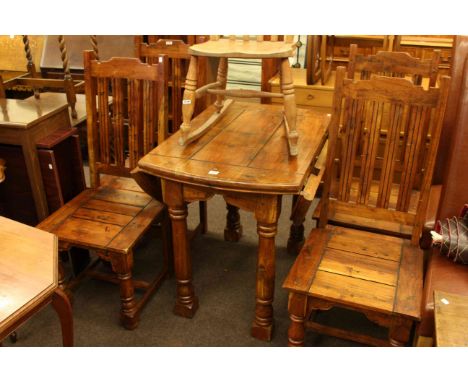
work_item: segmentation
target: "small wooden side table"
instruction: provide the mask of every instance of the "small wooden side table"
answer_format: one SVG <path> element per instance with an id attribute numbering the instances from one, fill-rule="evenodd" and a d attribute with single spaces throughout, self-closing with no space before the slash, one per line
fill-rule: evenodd
<path id="1" fill-rule="evenodd" d="M 436 290 L 434 292 L 435 331 L 435 339 L 437 347 L 464 347 L 468 346 L 468 296 L 464 296 Z"/>
<path id="2" fill-rule="evenodd" d="M 61 321 L 63 346 L 73 346 L 73 322 L 71 306 L 68 298 L 62 290 L 58 288 L 58 238 L 54 235 L 6 218 L 0 216 L 0 341 L 16 329 L 29 318 L 51 302 Z"/>
<path id="3" fill-rule="evenodd" d="M 64 97 L 44 97 L 44 99 L 34 99 L 34 97 L 24 100 L 0 98 L 0 144 L 21 145 L 37 212 L 38 219 L 41 220 L 48 216 L 48 208 L 44 186 L 42 180 L 38 156 L 36 146 L 36 142 L 49 135 L 57 129 L 71 127 L 67 104 Z"/>
<path id="4" fill-rule="evenodd" d="M 234 102 L 226 112 L 207 133 L 192 143 L 185 146 L 178 145 L 179 131 L 173 135 L 140 160 L 139 166 L 133 173 L 136 180 L 147 193 L 153 196 L 152 188 L 157 188 L 159 177 L 164 179 L 164 199 L 168 207 L 173 230 L 174 263 L 177 286 L 177 297 L 173 313 L 186 317 L 193 317 L 198 307 L 198 301 L 192 282 L 192 269 L 187 232 L 187 202 L 206 200 L 216 194 L 221 194 L 232 209 L 228 214 L 228 227 L 235 231 L 237 227 L 229 227 L 229 214 L 240 208 L 254 213 L 259 239 L 256 280 L 256 301 L 255 316 L 251 332 L 254 337 L 263 340 L 271 340 L 273 328 L 273 307 L 275 276 L 275 238 L 277 231 L 277 223 L 281 208 L 282 195 L 296 195 L 300 193 L 312 170 L 313 165 L 326 140 L 329 118 L 327 114 L 304 109 L 298 110 L 296 124 L 299 135 L 297 157 L 289 156 L 287 140 L 283 125 L 283 111 L 281 106 L 239 102 Z M 192 120 L 192 126 L 196 127 L 204 123 L 214 111 L 213 105 Z"/>

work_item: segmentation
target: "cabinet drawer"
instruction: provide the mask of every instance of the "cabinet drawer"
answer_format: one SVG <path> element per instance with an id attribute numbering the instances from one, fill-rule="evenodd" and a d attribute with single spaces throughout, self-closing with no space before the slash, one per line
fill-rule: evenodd
<path id="1" fill-rule="evenodd" d="M 333 89 L 315 89 L 299 88 L 295 88 L 296 105 L 301 106 L 307 106 L 324 107 L 331 108 L 332 104 L 333 96 Z M 279 87 L 272 86 L 272 92 L 280 92 Z M 272 99 L 273 102 L 282 103 L 283 101 L 277 98 Z"/>

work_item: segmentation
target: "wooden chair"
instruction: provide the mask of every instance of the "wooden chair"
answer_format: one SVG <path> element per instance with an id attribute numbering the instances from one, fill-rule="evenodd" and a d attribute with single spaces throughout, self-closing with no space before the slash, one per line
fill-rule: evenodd
<path id="1" fill-rule="evenodd" d="M 428 205 L 429 193 L 450 81 L 449 77 L 442 77 L 439 88 L 424 89 L 405 79 L 376 76 L 368 80 L 353 81 L 345 78 L 346 69 L 340 66 L 337 71 L 332 118 L 329 130 L 329 142 L 319 224 L 310 234 L 283 285 L 289 292 L 289 311 L 291 323 L 288 333 L 290 346 L 296 346 L 304 344 L 304 331 L 306 327 L 326 334 L 375 345 L 404 345 L 408 342 L 413 322 L 420 320 L 423 264 L 423 254 L 417 246 L 424 221 L 424 213 Z M 359 311 L 372 321 L 389 329 L 389 340 L 385 341 L 308 321 L 319 310 L 327 310 L 337 306 Z M 371 219 L 409 225 L 413 227 L 411 240 L 354 229 L 327 225 L 328 216 L 338 208 L 346 208 L 350 216 L 362 216 Z M 419 189 L 416 212 L 409 210 L 418 164 L 417 158 L 426 135 L 424 127 L 427 120 L 431 126 L 431 137 L 428 155 L 423 163 L 424 177 Z M 376 177 L 378 137 L 382 129 L 388 130 L 381 170 Z M 336 157 L 347 159 L 340 168 L 338 177 L 333 176 Z M 358 149 L 356 137 L 364 136 L 364 145 Z M 360 165 L 359 173 L 354 173 L 357 158 Z M 336 144 L 339 137 L 342 143 L 341 147 Z M 394 180 L 398 172 L 400 181 Z M 397 195 L 393 202 L 392 193 Z M 373 192 L 374 184 L 377 192 Z"/>
<path id="2" fill-rule="evenodd" d="M 46 89 L 52 89 L 64 91 L 70 108 L 71 121 L 73 126 L 83 123 L 86 118 L 86 107 L 85 96 L 78 93 L 83 91 L 84 85 L 84 81 L 74 80 L 71 75 L 68 56 L 64 36 L 60 35 L 58 36 L 60 52 L 63 65 L 64 73 L 63 79 L 42 78 L 40 74 L 36 69 L 33 59 L 28 36 L 24 34 L 23 40 L 27 62 L 27 73 L 21 76 L 13 78 L 4 82 L 3 85 L 4 89 L 0 91 L 0 97 L 5 90 L 19 86 L 25 86 L 33 89 L 35 98 L 41 97 L 41 90 Z M 57 95 L 53 94 L 50 96 L 55 97 Z M 43 96 L 49 96 L 44 94 Z"/>
<path id="3" fill-rule="evenodd" d="M 366 55 L 358 53 L 358 46 L 351 43 L 347 74 L 347 77 L 352 79 L 356 78 L 356 72 L 359 79 L 369 79 L 371 75 L 380 75 L 392 77 L 404 77 L 409 76 L 414 84 L 421 85 L 424 77 L 429 80 L 428 86 L 432 87 L 436 86 L 440 56 L 440 50 L 434 50 L 431 58 L 425 59 L 421 59 L 413 57 L 406 52 L 386 51 L 380 51 L 374 55 Z"/>
<path id="4" fill-rule="evenodd" d="M 143 43 L 143 36 L 135 36 L 135 42 L 136 56 L 143 62 L 151 64 L 157 62 L 161 54 L 167 55 L 170 70 L 169 79 L 170 100 L 168 117 L 170 126 L 168 126 L 168 133 L 173 134 L 179 129 L 182 117 L 182 96 L 185 85 L 185 77 L 190 59 L 189 48 L 191 46 L 180 39 L 159 39 L 153 42 L 147 43 Z M 194 235 L 198 231 L 204 234 L 208 231 L 207 214 L 207 201 L 199 201 L 200 223 L 195 230 Z M 197 81 L 202 84 L 206 84 L 206 60 L 200 59 L 198 63 L 197 73 L 199 74 Z M 205 41 L 205 36 L 188 36 L 191 43 L 200 43 Z M 194 114 L 197 115 L 206 108 L 206 102 L 198 102 Z"/>
<path id="5" fill-rule="evenodd" d="M 322 35 L 309 35 L 307 38 L 306 65 L 306 78 L 307 84 L 311 85 L 316 84 L 320 80 L 321 85 L 325 85 L 330 77 L 332 71 L 334 42 L 334 36 Z"/>
<path id="6" fill-rule="evenodd" d="M 220 118 L 232 102 L 232 100 L 225 101 L 225 97 L 255 98 L 272 97 L 284 98 L 284 126 L 287 132 L 289 151 L 292 156 L 297 155 L 297 145 L 298 135 L 295 127 L 296 123 L 296 109 L 291 69 L 288 58 L 294 55 L 295 45 L 289 37 L 284 41 L 264 41 L 262 36 L 258 36 L 256 40 L 251 40 L 249 36 L 245 36 L 239 41 L 234 35 L 227 38 L 220 38 L 220 36 L 211 36 L 209 41 L 202 44 L 196 44 L 190 47 L 189 51 L 191 58 L 187 75 L 182 108 L 183 117 L 182 119 L 180 144 L 184 145 L 189 143 L 201 136 Z M 281 69 L 280 73 L 282 93 L 275 93 L 238 89 L 226 90 L 228 63 L 228 58 L 254 58 L 258 59 L 271 58 L 281 59 Z M 197 63 L 199 57 L 219 57 L 217 81 L 213 83 L 197 88 Z M 216 95 L 216 112 L 200 126 L 192 126 L 191 121 L 196 104 L 196 100 L 207 93 Z"/>
<path id="7" fill-rule="evenodd" d="M 189 44 L 180 39 L 159 39 L 153 42 L 147 43 L 143 43 L 143 36 L 135 36 L 135 56 L 139 58 L 142 62 L 151 63 L 155 62 L 161 54 L 167 55 L 169 63 L 169 89 L 170 93 L 169 100 L 169 112 L 168 116 L 169 124 L 169 133 L 172 134 L 179 129 L 182 121 L 182 97 L 185 84 L 185 77 L 187 72 L 190 59 Z M 206 84 L 206 60 L 200 59 L 198 62 L 197 74 L 198 73 L 197 83 L 201 85 Z M 198 101 L 194 115 L 197 115 L 207 107 L 206 103 Z M 205 41 L 205 36 L 191 36 L 197 39 L 193 43 L 201 43 Z"/>
<path id="8" fill-rule="evenodd" d="M 397 52 L 381 51 L 374 55 L 368 55 L 358 54 L 357 44 L 351 44 L 347 72 L 347 77 L 351 79 L 370 79 L 372 75 L 380 75 L 392 77 L 405 77 L 411 80 L 415 85 L 420 85 L 427 80 L 426 86 L 432 87 L 436 85 L 440 52 L 434 51 L 432 58 L 426 59 L 415 58 L 404 52 Z M 412 237 L 412 226 L 389 221 L 375 222 L 374 219 L 358 215 L 350 215 L 348 209 L 343 206 L 336 206 L 336 209 L 329 211 L 328 223 L 348 227 L 362 228 L 376 232 L 394 234 L 406 238 Z M 295 203 L 291 217 L 292 223 L 288 247 L 289 253 L 298 253 L 304 242 L 304 230 L 303 223 L 307 212 L 312 202 L 315 193 L 310 193 L 311 198 L 300 197 Z M 376 172 L 381 171 L 383 152 L 388 133 L 385 129 L 381 129 L 379 137 L 378 156 L 376 160 Z M 419 190 L 415 189 L 411 198 L 410 211 L 415 213 Z M 319 203 L 313 214 L 313 219 L 318 220 L 320 215 L 321 203 Z M 421 151 L 418 160 L 421 164 L 427 154 L 427 144 L 426 149 Z M 346 158 L 336 157 L 337 168 L 346 162 Z M 431 198 L 436 199 L 439 189 L 431 189 Z M 359 147 L 363 144 L 363 137 L 361 136 L 355 139 Z M 422 172 L 417 174 L 418 183 L 422 182 Z M 426 135 L 430 134 L 428 123 L 424 127 Z M 355 171 L 359 171 L 359 158 L 355 166 Z M 389 196 L 393 202 L 397 195 L 393 193 Z M 376 188 L 373 184 L 371 193 L 376 194 Z M 433 214 L 432 210 L 428 217 Z M 337 145 L 341 144 L 339 139 Z"/>
<path id="9" fill-rule="evenodd" d="M 137 326 L 141 310 L 150 297 L 157 289 L 167 273 L 169 251 L 171 239 L 168 229 L 166 209 L 162 203 L 143 192 L 130 175 L 130 171 L 135 168 L 139 159 L 159 142 L 163 141 L 167 134 L 167 60 L 163 57 L 154 65 L 142 63 L 136 58 L 113 58 L 104 62 L 93 60 L 93 51 L 84 51 L 84 57 L 86 98 L 87 102 L 87 125 L 91 189 L 86 190 L 39 224 L 39 228 L 57 234 L 60 247 L 64 251 L 73 246 L 94 250 L 100 259 L 110 262 L 117 278 L 110 279 L 120 285 L 121 310 L 120 315 L 124 328 L 133 329 Z M 133 255 L 135 245 L 154 222 L 159 222 L 162 230 L 164 265 L 162 271 L 151 283 L 132 279 Z M 142 288 L 145 292 L 138 302 L 135 298 L 134 288 Z M 109 107 L 108 97 L 112 95 L 112 107 Z M 129 97 L 123 97 L 126 90 Z M 159 188 L 157 194 L 162 196 Z"/>

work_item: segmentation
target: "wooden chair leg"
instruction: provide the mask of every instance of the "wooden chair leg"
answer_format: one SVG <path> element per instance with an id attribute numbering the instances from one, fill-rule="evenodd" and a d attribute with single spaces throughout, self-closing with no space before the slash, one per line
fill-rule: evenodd
<path id="1" fill-rule="evenodd" d="M 136 305 L 134 289 L 131 270 L 133 265 L 133 253 L 119 254 L 115 253 L 111 254 L 111 263 L 113 271 L 116 273 L 119 280 L 121 305 L 120 315 L 121 321 L 124 327 L 129 330 L 133 330 L 137 327 L 139 318 Z"/>
<path id="2" fill-rule="evenodd" d="M 187 141 L 191 128 L 191 122 L 192 118 L 195 108 L 196 91 L 197 85 L 198 65 L 196 56 L 191 56 L 188 70 L 186 78 L 182 104 L 182 123 L 180 127 L 181 133 L 180 141 L 179 143 L 183 145 Z"/>
<path id="3" fill-rule="evenodd" d="M 224 237 L 225 241 L 234 242 L 239 241 L 242 236 L 242 227 L 240 223 L 240 219 L 239 208 L 229 204 L 226 204 L 227 211 L 226 222 L 226 226 L 224 232 Z"/>
<path id="4" fill-rule="evenodd" d="M 201 229 L 201 234 L 206 234 L 208 231 L 208 222 L 207 205 L 207 201 L 200 201 L 199 204 L 199 210 Z"/>
<path id="5" fill-rule="evenodd" d="M 66 294 L 59 288 L 57 288 L 54 293 L 52 300 L 52 305 L 58 316 L 60 320 L 61 325 L 63 346 L 69 347 L 73 346 L 74 340 L 73 321 L 72 310 L 70 302 Z"/>
<path id="6" fill-rule="evenodd" d="M 303 346 L 305 337 L 305 323 L 307 319 L 307 296 L 302 294 L 293 293 L 291 292 L 289 296 L 288 307 L 289 316 L 291 321 L 288 331 L 288 346 L 294 347 Z"/>
<path id="7" fill-rule="evenodd" d="M 297 112 L 296 107 L 294 86 L 292 77 L 292 73 L 288 57 L 281 60 L 280 80 L 281 78 L 281 91 L 284 96 L 284 111 L 286 132 L 288 139 L 289 149 L 290 155 L 295 156 L 297 155 L 297 148 L 298 134 L 296 128 L 296 118 Z"/>
<path id="8" fill-rule="evenodd" d="M 312 202 L 299 195 L 295 195 L 293 198 L 293 205 L 290 219 L 292 222 L 290 229 L 290 233 L 287 244 L 287 252 L 290 254 L 297 255 L 300 251 L 305 241 L 304 230 L 304 225 L 305 217 Z"/>
<path id="9" fill-rule="evenodd" d="M 394 318 L 391 325 L 389 329 L 389 341 L 391 346 L 406 346 L 409 340 L 413 323 L 413 321 L 409 319 L 399 318 Z"/>

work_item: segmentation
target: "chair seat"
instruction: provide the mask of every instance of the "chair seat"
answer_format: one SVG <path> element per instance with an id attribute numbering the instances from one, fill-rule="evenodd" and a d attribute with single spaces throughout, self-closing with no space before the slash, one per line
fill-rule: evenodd
<path id="1" fill-rule="evenodd" d="M 102 179 L 100 188 L 86 190 L 51 215 L 39 224 L 38 228 L 56 234 L 61 242 L 73 245 L 100 250 L 108 250 L 120 253 L 128 253 L 133 247 L 136 241 L 143 235 L 163 209 L 163 204 L 153 199 L 141 190 L 133 179 L 106 176 Z"/>
<path id="2" fill-rule="evenodd" d="M 218 40 L 212 40 L 199 44 L 192 45 L 189 49 L 189 53 L 196 56 L 219 57 L 246 58 L 279 58 L 290 57 L 294 55 L 294 46 L 292 43 L 288 43 L 281 41 L 266 41 L 258 42 L 255 40 L 247 40 L 249 41 L 239 40 L 222 39 Z"/>
<path id="3" fill-rule="evenodd" d="M 328 226 L 324 229 L 316 229 L 312 231 L 284 283 L 283 287 L 290 291 L 333 302 L 350 308 L 376 311 L 386 314 L 397 314 L 414 319 L 419 319 L 420 311 L 422 284 L 423 260 L 422 252 L 411 244 L 409 240 L 341 227 Z"/>

